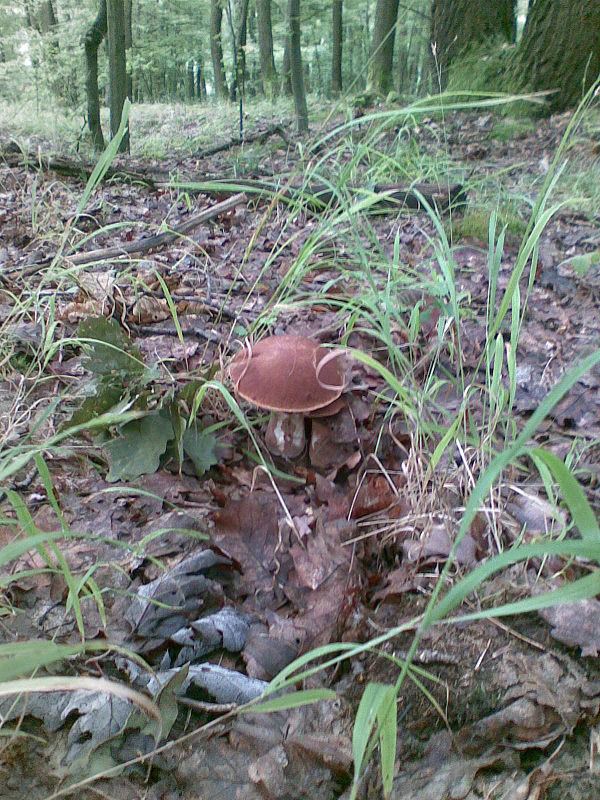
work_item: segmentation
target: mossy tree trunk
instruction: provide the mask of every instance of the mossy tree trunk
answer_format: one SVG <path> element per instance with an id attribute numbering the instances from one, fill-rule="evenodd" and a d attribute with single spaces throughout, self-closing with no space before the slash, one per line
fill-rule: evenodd
<path id="1" fill-rule="evenodd" d="M 271 10 L 271 0 L 257 0 L 258 34 L 259 53 L 262 87 L 265 94 L 272 97 L 276 94 L 277 84 L 277 78 L 274 61 Z"/>
<path id="2" fill-rule="evenodd" d="M 115 136 L 121 122 L 122 111 L 127 95 L 127 83 L 125 37 L 125 21 L 124 0 L 107 0 L 107 25 L 109 64 L 110 102 L 110 119 L 111 137 Z M 119 152 L 129 152 L 129 128 L 128 128 L 119 146 Z"/>
<path id="3" fill-rule="evenodd" d="M 554 90 L 547 100 L 550 112 L 557 112 L 576 105 L 584 93 L 600 74 L 600 2 L 596 0 L 535 0 L 531 4 L 523 34 L 509 67 L 509 82 L 520 89 L 537 91 Z"/>
<path id="4" fill-rule="evenodd" d="M 300 0 L 288 0 L 288 14 L 290 49 L 290 63 L 291 81 L 295 107 L 297 129 L 300 134 L 308 130 L 308 115 L 304 83 L 301 50 L 300 13 Z"/>
<path id="5" fill-rule="evenodd" d="M 217 99 L 222 100 L 228 98 L 228 92 L 223 61 L 222 41 L 221 37 L 222 19 L 222 0 L 211 0 L 210 27 L 210 35 L 211 57 L 213 69 L 214 87 Z"/>
<path id="6" fill-rule="evenodd" d="M 106 0 L 101 0 L 97 15 L 84 37 L 84 45 L 86 65 L 87 121 L 94 147 L 98 149 L 104 149 L 104 139 L 101 126 L 100 115 L 100 106 L 98 84 L 98 49 L 107 32 L 107 11 Z"/>
<path id="7" fill-rule="evenodd" d="M 339 95 L 342 89 L 342 54 L 343 32 L 343 24 L 342 20 L 343 12 L 343 0 L 333 0 L 332 5 L 332 56 L 331 79 L 331 89 L 333 97 Z"/>
<path id="8" fill-rule="evenodd" d="M 447 85 L 448 70 L 452 62 L 472 45 L 493 37 L 500 37 L 510 42 L 513 38 L 515 29 L 515 0 L 434 0 L 431 15 L 431 41 L 436 69 L 443 89 Z"/>
<path id="9" fill-rule="evenodd" d="M 398 10 L 399 0 L 377 0 L 368 79 L 368 90 L 385 94 L 392 88 L 392 71 L 395 31 Z"/>

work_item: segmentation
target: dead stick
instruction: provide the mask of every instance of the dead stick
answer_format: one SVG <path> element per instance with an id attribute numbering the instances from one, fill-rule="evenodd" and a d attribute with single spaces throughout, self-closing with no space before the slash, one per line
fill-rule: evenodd
<path id="1" fill-rule="evenodd" d="M 125 255 L 145 253 L 152 249 L 163 245 L 176 239 L 180 236 L 185 235 L 202 223 L 210 220 L 240 204 L 245 198 L 245 193 L 239 193 L 199 213 L 180 225 L 167 232 L 114 247 L 95 250 L 68 257 L 69 262 L 73 265 L 85 264 L 119 257 Z"/>

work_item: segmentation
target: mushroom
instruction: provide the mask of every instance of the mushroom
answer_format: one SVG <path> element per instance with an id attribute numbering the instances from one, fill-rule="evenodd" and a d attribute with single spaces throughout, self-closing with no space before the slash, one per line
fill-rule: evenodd
<path id="1" fill-rule="evenodd" d="M 294 335 L 280 335 L 265 338 L 253 345 L 247 342 L 245 347 L 236 354 L 229 365 L 229 372 L 236 394 L 259 408 L 272 411 L 265 437 L 266 446 L 272 454 L 294 459 L 304 451 L 306 443 L 304 423 L 304 415 L 323 409 L 340 397 L 345 385 L 344 369 L 340 357 L 342 351 L 332 351 L 305 337 Z"/>

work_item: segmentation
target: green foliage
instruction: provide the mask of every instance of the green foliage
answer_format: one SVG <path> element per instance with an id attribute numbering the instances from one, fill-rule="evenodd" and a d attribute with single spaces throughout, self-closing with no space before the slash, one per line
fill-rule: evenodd
<path id="1" fill-rule="evenodd" d="M 144 365 L 140 352 L 131 343 L 116 321 L 101 317 L 84 320 L 78 328 L 79 339 L 87 353 L 87 366 L 95 378 L 95 390 L 72 415 L 64 430 L 91 423 L 100 414 L 112 414 L 117 425 L 117 434 L 109 440 L 104 433 L 98 440 L 104 446 L 110 465 L 107 481 L 132 480 L 144 474 L 155 472 L 159 468 L 163 455 L 173 456 L 179 465 L 186 455 L 192 462 L 199 478 L 216 463 L 216 436 L 200 428 L 197 422 L 180 414 L 177 402 L 168 391 L 163 396 L 155 394 L 153 382 L 158 376 L 156 367 L 148 368 Z M 118 425 L 119 415 L 122 409 L 133 407 L 141 412 L 140 418 Z M 189 384 L 184 390 L 182 398 L 193 399 Z"/>
<path id="2" fill-rule="evenodd" d="M 489 135 L 489 138 L 501 141 L 513 141 L 534 131 L 536 127 L 535 122 L 529 117 L 506 117 L 496 121 Z"/>
<path id="3" fill-rule="evenodd" d="M 104 448 L 107 453 L 110 465 L 110 469 L 106 479 L 110 482 L 121 480 L 132 480 L 142 475 L 155 472 L 159 467 L 161 456 L 165 453 L 168 443 L 174 436 L 173 428 L 169 419 L 158 413 L 150 413 L 141 419 L 120 427 L 118 436 L 105 443 Z"/>

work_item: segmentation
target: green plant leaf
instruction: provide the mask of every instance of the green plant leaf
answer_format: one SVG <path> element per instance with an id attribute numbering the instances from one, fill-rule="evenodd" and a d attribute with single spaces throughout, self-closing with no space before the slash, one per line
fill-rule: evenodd
<path id="1" fill-rule="evenodd" d="M 389 690 L 394 688 L 387 685 L 371 682 L 365 688 L 357 712 L 353 732 L 352 746 L 354 765 L 354 786 L 356 787 L 364 765 L 372 750 L 371 742 L 373 730 L 382 706 L 387 711 L 390 696 Z"/>
<path id="2" fill-rule="evenodd" d="M 69 421 L 62 426 L 61 430 L 78 425 L 84 425 L 101 415 L 108 412 L 116 406 L 121 399 L 123 392 L 123 387 L 122 383 L 116 381 L 112 383 L 100 386 L 97 393 L 85 399 L 79 409 L 74 412 Z"/>
<path id="3" fill-rule="evenodd" d="M 84 648 L 80 645 L 66 645 L 44 640 L 31 640 L 27 641 L 0 645 L 0 683 L 33 674 L 39 668 L 53 664 L 81 653 Z"/>
<path id="4" fill-rule="evenodd" d="M 218 462 L 215 452 L 216 444 L 216 437 L 211 433 L 204 432 L 198 425 L 195 424 L 185 430 L 182 441 L 185 454 L 190 458 L 194 465 L 196 476 L 199 478 L 213 466 Z"/>
<path id="5" fill-rule="evenodd" d="M 254 704 L 243 710 L 243 713 L 260 713 L 281 711 L 306 705 L 325 700 L 335 700 L 336 694 L 334 691 L 326 689 L 313 689 L 309 690 L 299 691 L 283 695 L 274 699 Z"/>
<path id="6" fill-rule="evenodd" d="M 87 366 L 97 378 L 104 378 L 118 374 L 125 376 L 140 375 L 144 372 L 144 364 L 139 350 L 133 346 L 129 339 L 115 320 L 101 317 L 87 319 L 81 322 L 78 328 L 78 337 L 86 342 L 88 351 L 88 361 Z"/>
<path id="7" fill-rule="evenodd" d="M 573 269 L 576 274 L 580 275 L 584 275 L 589 271 L 592 266 L 594 266 L 600 262 L 600 252 L 596 251 L 590 253 L 578 255 L 571 258 L 562 263 L 568 263 Z"/>
<path id="8" fill-rule="evenodd" d="M 396 754 L 397 730 L 397 714 L 396 691 L 394 686 L 388 686 L 377 712 L 382 780 L 385 798 L 389 798 L 393 787 L 394 769 Z"/>
<path id="9" fill-rule="evenodd" d="M 158 469 L 161 457 L 167 448 L 167 444 L 173 437 L 173 429 L 170 421 L 165 416 L 155 413 L 130 423 L 121 428 L 119 437 L 105 444 L 104 447 L 108 454 L 110 469 L 106 479 L 110 482 L 121 480 L 132 480 L 144 474 L 149 474 L 154 472 Z"/>
<path id="10" fill-rule="evenodd" d="M 541 448 L 533 448 L 530 452 L 534 461 L 543 463 L 549 468 L 559 485 L 566 503 L 583 540 L 596 543 L 600 542 L 600 528 L 594 512 L 587 500 L 582 488 L 561 459 L 551 452 Z"/>

